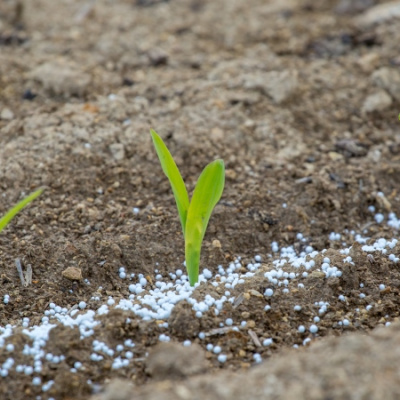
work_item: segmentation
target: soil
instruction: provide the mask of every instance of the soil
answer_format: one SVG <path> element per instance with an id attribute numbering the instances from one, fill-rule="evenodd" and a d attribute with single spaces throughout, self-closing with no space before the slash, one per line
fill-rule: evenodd
<path id="1" fill-rule="evenodd" d="M 0 236 L 0 299 L 9 294 L 10 303 L 0 302 L 0 326 L 16 325 L 16 333 L 5 341 L 15 345 L 14 363 L 26 365 L 28 358 L 21 351 L 29 340 L 22 332 L 22 319 L 29 318 L 31 326 L 39 324 L 50 302 L 69 309 L 84 300 L 91 309 L 99 308 L 92 296 L 113 297 L 116 301 L 129 296 L 128 283 L 118 277 L 121 265 L 130 273 L 143 274 L 152 288 L 158 274 L 165 276 L 183 266 L 184 248 L 179 219 L 169 184 L 161 170 L 148 131 L 153 127 L 163 138 L 174 156 L 191 193 L 203 166 L 220 157 L 226 164 L 226 184 L 223 196 L 212 216 L 203 244 L 201 265 L 214 273 L 240 257 L 243 273 L 258 254 L 264 262 L 254 277 L 230 290 L 239 303 L 225 307 L 219 316 L 210 312 L 197 319 L 188 303 L 182 301 L 174 309 L 166 329 L 163 321 L 145 321 L 129 312 L 116 309 L 101 317 L 95 335 L 112 347 L 129 338 L 136 343 L 133 361 L 128 368 L 111 369 L 112 357 L 101 364 L 91 361 L 92 339 L 79 340 L 79 331 L 60 325 L 51 330 L 46 351 L 66 356 L 59 364 L 44 364 L 40 376 L 43 382 L 56 381 L 47 393 L 32 384 L 32 377 L 13 371 L 0 381 L 1 399 L 86 399 L 115 377 L 130 381 L 124 399 L 141 390 L 144 399 L 156 397 L 155 380 L 184 379 L 193 374 L 176 398 L 202 386 L 203 398 L 212 398 L 212 379 L 240 396 L 235 376 L 257 376 L 258 368 L 269 368 L 277 363 L 290 374 L 291 360 L 312 355 L 322 357 L 325 343 L 345 349 L 348 332 L 370 335 L 370 330 L 398 321 L 400 306 L 400 266 L 378 251 L 368 255 L 355 240 L 356 233 L 374 240 L 396 238 L 399 231 L 375 219 L 370 206 L 386 217 L 391 212 L 400 216 L 400 125 L 397 117 L 400 107 L 399 2 L 356 0 L 327 1 L 289 0 L 169 0 L 28 1 L 5 0 L 0 5 L 0 215 L 30 191 L 43 186 L 46 191 L 8 226 Z M 262 294 L 269 285 L 263 273 L 272 269 L 271 244 L 276 241 L 280 247 L 293 246 L 299 255 L 308 246 L 319 252 L 316 264 L 328 256 L 344 275 L 328 279 L 316 270 L 307 279 L 299 275 L 291 284 L 304 284 L 304 289 L 293 289 L 289 295 L 279 287 L 270 300 Z M 200 353 L 199 368 L 173 367 L 169 373 L 150 363 L 152 351 L 180 352 L 159 347 L 159 334 L 168 334 L 174 344 L 190 339 Z M 318 334 L 298 333 L 298 325 L 309 326 L 318 312 L 315 302 L 329 302 L 329 311 L 320 319 Z M 205 331 L 211 341 L 224 349 L 228 360 L 222 364 L 197 335 Z M 14 260 L 33 270 L 32 285 L 22 287 Z M 315 398 L 346 398 L 331 385 L 325 385 Z M 192 295 L 199 298 L 222 290 L 204 282 Z M 227 318 L 248 323 L 237 331 L 219 329 Z M 62 275 L 68 267 L 80 268 L 83 280 L 71 280 Z M 345 241 L 355 265 L 345 264 L 341 251 Z M 376 368 L 373 353 L 370 358 L 363 353 L 363 368 Z M 253 368 L 255 352 L 265 361 L 262 367 Z M 69 369 L 79 360 L 85 367 L 74 374 Z M 0 348 L 0 364 L 10 356 L 5 348 Z M 258 346 L 266 338 L 273 338 L 272 346 Z M 390 252 L 400 258 L 400 242 Z M 340 241 L 332 240 L 331 231 L 341 234 Z M 312 387 L 312 380 L 307 377 L 302 388 Z M 271 398 L 254 391 L 253 398 Z M 346 327 L 339 323 L 344 318 L 351 322 Z M 368 392 L 364 398 L 379 398 Z"/>

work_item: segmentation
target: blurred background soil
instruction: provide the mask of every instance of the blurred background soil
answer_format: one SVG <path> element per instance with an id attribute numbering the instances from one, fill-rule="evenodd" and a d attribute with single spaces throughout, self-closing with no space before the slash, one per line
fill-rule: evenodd
<path id="1" fill-rule="evenodd" d="M 169 185 L 158 164 L 149 133 L 151 127 L 161 135 L 174 156 L 191 191 L 202 168 L 216 157 L 226 160 L 226 185 L 223 197 L 212 216 L 203 246 L 202 265 L 216 272 L 218 264 L 226 265 L 240 255 L 245 264 L 257 254 L 270 254 L 272 240 L 285 247 L 294 244 L 299 252 L 308 244 L 319 250 L 330 248 L 332 258 L 339 257 L 339 243 L 329 241 L 329 232 L 338 232 L 350 247 L 354 239 L 351 229 L 373 238 L 393 238 L 397 233 L 374 220 L 367 206 L 374 206 L 377 212 L 400 214 L 400 126 L 397 116 L 400 109 L 400 2 L 364 0 L 216 0 L 109 0 L 87 1 L 70 0 L 0 1 L 0 209 L 2 214 L 27 193 L 44 185 L 46 192 L 13 221 L 0 237 L 0 299 L 7 293 L 14 299 L 11 305 L 0 304 L 0 325 L 20 324 L 23 316 L 38 324 L 50 302 L 68 308 L 84 300 L 91 306 L 91 297 L 100 285 L 106 295 L 119 299 L 130 293 L 117 274 L 121 264 L 131 273 L 142 273 L 154 282 L 154 263 L 162 274 L 181 268 L 184 254 L 180 225 Z M 373 288 L 384 282 L 389 288 L 384 296 L 371 288 L 370 297 L 381 306 L 367 318 L 351 314 L 354 322 L 346 332 L 327 323 L 320 336 L 339 336 L 349 331 L 368 331 L 398 317 L 400 278 L 398 267 L 378 255 L 372 264 L 359 253 L 359 264 L 333 285 L 315 282 L 305 298 L 278 297 L 274 317 L 266 322 L 263 301 L 252 295 L 236 313 L 248 312 L 257 335 L 273 336 L 275 344 L 262 358 L 292 360 L 285 352 L 300 340 L 296 326 L 309 321 L 314 301 L 330 295 L 334 320 L 338 288 L 345 289 L 350 301 L 342 313 L 351 312 L 359 303 L 359 281 Z M 56 380 L 52 395 L 58 399 L 89 397 L 88 379 L 101 385 L 115 377 L 127 378 L 137 385 L 154 382 L 140 360 L 133 370 L 118 372 L 90 367 L 80 377 L 68 373 L 68 364 L 42 373 Z M 246 334 L 230 340 L 233 355 L 222 369 L 238 371 L 249 368 L 255 348 Z M 143 356 L 157 344 L 158 324 L 136 321 L 131 330 L 120 335 L 142 340 L 137 353 Z M 1 395 L 18 400 L 36 396 L 28 378 L 18 374 L 0 388 Z M 69 340 L 83 356 L 90 356 L 90 344 L 76 342 L 76 332 L 63 333 L 61 328 L 53 333 L 55 350 Z M 175 399 L 203 389 L 201 398 L 217 398 L 205 380 L 187 382 Z M 125 315 L 116 313 L 104 320 L 102 335 L 111 341 Z M 16 257 L 33 268 L 33 284 L 22 287 L 15 266 Z M 359 398 L 336 391 L 330 383 L 303 398 Z M 61 273 L 68 267 L 78 267 L 91 285 L 70 282 Z M 238 383 L 229 375 L 220 375 L 217 386 L 226 389 L 227 380 L 239 400 Z M 298 300 L 308 300 L 310 309 L 295 317 L 289 313 Z M 210 314 L 196 330 L 217 326 L 220 319 Z M 263 292 L 262 274 L 244 288 Z M 296 372 L 302 390 L 311 390 L 313 381 Z M 212 374 L 222 366 L 209 357 L 205 371 Z M 315 357 L 324 358 L 323 340 L 315 346 Z M 383 392 L 385 397 L 367 391 L 363 398 L 397 398 Z M 177 328 L 171 339 L 182 340 L 187 332 Z M 313 346 L 298 358 L 307 365 Z M 346 348 L 339 339 L 331 338 L 328 345 Z M 248 398 L 268 398 L 265 388 Z M 363 353 L 362 368 L 369 369 L 368 354 Z M 295 240 L 299 232 L 310 240 L 306 243 Z M 266 361 L 265 374 L 276 368 Z M 301 398 L 285 394 L 283 399 Z M 276 361 L 283 369 L 286 361 Z"/>

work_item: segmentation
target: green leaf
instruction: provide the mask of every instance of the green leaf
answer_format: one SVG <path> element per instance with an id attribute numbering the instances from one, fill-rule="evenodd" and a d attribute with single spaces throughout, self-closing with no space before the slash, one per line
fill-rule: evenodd
<path id="1" fill-rule="evenodd" d="M 26 206 L 43 192 L 43 189 L 38 189 L 25 198 L 7 212 L 0 220 L 0 232 L 4 229 L 13 218 Z"/>
<path id="2" fill-rule="evenodd" d="M 224 188 L 225 176 L 225 169 L 223 160 L 216 160 L 206 166 L 198 179 L 188 211 L 186 224 L 185 243 L 185 249 L 186 267 L 188 272 L 189 282 L 193 286 L 198 280 L 201 246 L 212 211 L 220 199 Z"/>
<path id="3" fill-rule="evenodd" d="M 169 180 L 175 199 L 182 227 L 183 234 L 185 235 L 185 229 L 188 209 L 189 207 L 189 197 L 182 177 L 168 149 L 159 135 L 153 130 L 151 130 L 151 134 L 155 148 L 161 164 L 162 169 Z"/>

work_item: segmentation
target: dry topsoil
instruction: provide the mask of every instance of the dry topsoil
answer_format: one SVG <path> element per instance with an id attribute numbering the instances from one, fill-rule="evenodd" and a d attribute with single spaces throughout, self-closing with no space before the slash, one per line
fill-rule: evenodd
<path id="1" fill-rule="evenodd" d="M 177 304 L 169 321 L 143 321 L 127 311 L 115 310 L 103 316 L 94 334 L 112 347 L 129 338 L 136 343 L 133 362 L 126 368 L 113 370 L 111 358 L 101 364 L 91 361 L 92 339 L 80 340 L 79 330 L 59 326 L 51 331 L 46 351 L 66 356 L 59 364 L 45 364 L 40 374 L 42 381 L 56 381 L 47 393 L 32 384 L 32 377 L 13 371 L 0 381 L 1 399 L 87 399 L 114 378 L 124 379 L 97 396 L 104 399 L 240 399 L 244 398 L 287 399 L 399 399 L 398 366 L 399 326 L 375 329 L 399 318 L 400 266 L 381 253 L 367 255 L 358 244 L 352 247 L 353 267 L 343 262 L 341 241 L 351 247 L 358 232 L 372 239 L 397 237 L 399 232 L 375 220 L 368 207 L 386 216 L 390 211 L 400 216 L 400 126 L 397 116 L 400 109 L 400 2 L 353 0 L 318 1 L 298 0 L 114 0 L 83 1 L 73 0 L 7 0 L 0 2 L 0 211 L 4 212 L 26 193 L 44 185 L 45 193 L 18 216 L 0 236 L 0 299 L 9 294 L 10 303 L 0 302 L 0 326 L 21 324 L 22 318 L 30 318 L 30 325 L 39 324 L 50 302 L 68 309 L 83 301 L 96 310 L 95 293 L 118 300 L 129 295 L 128 284 L 118 276 L 121 264 L 130 273 L 143 274 L 152 288 L 157 271 L 164 276 L 183 266 L 183 240 L 174 201 L 151 144 L 149 128 L 158 130 L 173 154 L 191 191 L 202 168 L 215 157 L 226 160 L 226 188 L 212 218 L 204 241 L 201 264 L 213 272 L 240 257 L 244 268 L 259 253 L 264 263 L 255 276 L 230 292 L 240 301 L 217 316 L 210 312 L 197 319 L 187 302 Z M 309 246 L 326 254 L 344 275 L 328 279 L 316 270 L 307 280 L 300 276 L 292 281 L 305 286 L 288 294 L 279 289 L 270 300 L 264 297 L 272 242 L 293 247 L 299 253 Z M 329 312 L 322 317 L 317 335 L 298 332 L 298 326 L 312 323 L 318 301 L 329 302 Z M 13 343 L 15 364 L 25 364 L 27 359 L 22 353 L 27 338 L 19 327 L 5 343 Z M 197 336 L 202 331 L 228 355 L 222 364 Z M 32 284 L 23 287 L 14 264 L 17 258 L 33 271 Z M 216 330 L 227 318 L 248 323 L 237 331 Z M 62 273 L 69 267 L 80 268 L 83 280 L 70 280 Z M 223 290 L 204 283 L 194 293 L 194 297 Z M 168 333 L 172 342 L 159 345 L 159 334 Z M 77 360 L 85 366 L 75 374 L 69 370 Z M 264 364 L 254 368 L 254 352 L 261 355 Z M 258 346 L 264 337 L 274 339 L 271 347 Z M 11 355 L 1 348 L 0 364 Z M 182 348 L 180 341 L 191 339 L 192 347 Z M 342 234 L 340 241 L 331 240 L 330 232 Z M 391 252 L 400 257 L 399 244 Z M 339 324 L 346 317 L 348 325 Z"/>

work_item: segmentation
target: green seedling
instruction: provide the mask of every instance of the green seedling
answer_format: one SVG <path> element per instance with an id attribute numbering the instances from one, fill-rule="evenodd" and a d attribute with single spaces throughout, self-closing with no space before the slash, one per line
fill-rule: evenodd
<path id="1" fill-rule="evenodd" d="M 43 192 L 43 189 L 39 189 L 29 195 L 8 211 L 0 220 L 0 232 L 4 229 L 13 218 L 25 207 Z"/>
<path id="2" fill-rule="evenodd" d="M 185 256 L 186 264 L 189 280 L 191 286 L 198 282 L 199 269 L 201 246 L 212 211 L 220 199 L 224 188 L 225 176 L 225 169 L 223 160 L 218 159 L 212 162 L 205 167 L 200 176 L 195 187 L 191 201 L 189 201 L 188 193 L 182 177 L 167 147 L 159 135 L 153 130 L 151 130 L 152 139 L 163 170 L 169 180 L 175 199 L 179 215 L 185 242 Z"/>

